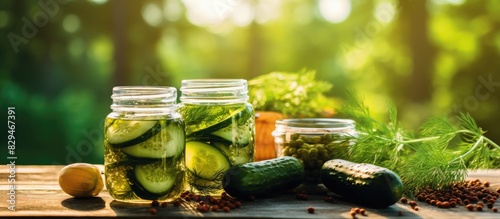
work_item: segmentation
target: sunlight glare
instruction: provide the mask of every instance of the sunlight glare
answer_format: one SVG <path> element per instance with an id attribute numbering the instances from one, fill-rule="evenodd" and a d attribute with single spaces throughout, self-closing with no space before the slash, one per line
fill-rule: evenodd
<path id="1" fill-rule="evenodd" d="M 102 4 L 107 3 L 108 0 L 88 0 L 91 2 L 97 4 Z"/>
<path id="2" fill-rule="evenodd" d="M 225 10 L 217 5 L 213 1 L 199 0 L 182 0 L 187 10 L 186 15 L 188 20 L 193 24 L 200 26 L 211 25 L 219 23 L 226 15 Z"/>
<path id="3" fill-rule="evenodd" d="M 349 17 L 351 10 L 351 1 L 349 0 L 319 0 L 319 9 L 321 14 L 324 19 L 332 23 L 340 23 L 347 19 Z"/>
<path id="4" fill-rule="evenodd" d="M 464 4 L 466 0 L 433 0 L 434 5 L 435 4 L 442 5 L 448 4 L 453 5 L 460 5 Z"/>
<path id="5" fill-rule="evenodd" d="M 282 0 L 266 0 L 262 1 L 259 1 L 256 6 L 255 11 L 256 16 L 255 17 L 256 22 L 260 24 L 263 24 L 272 20 L 279 18 L 281 14 L 282 4 Z"/>
<path id="6" fill-rule="evenodd" d="M 397 10 L 395 4 L 391 2 L 384 2 L 380 3 L 375 7 L 373 12 L 374 16 L 377 20 L 378 21 L 382 23 L 390 23 L 394 18 L 397 12 Z"/>
<path id="7" fill-rule="evenodd" d="M 70 33 L 74 33 L 75 32 L 79 29 L 80 25 L 80 21 L 79 17 L 73 14 L 68 14 L 63 20 L 63 21 L 62 25 L 64 30 Z"/>
<path id="8" fill-rule="evenodd" d="M 151 3 L 143 7 L 142 14 L 142 16 L 145 22 L 150 25 L 153 26 L 157 26 L 161 24 L 162 20 L 162 12 L 159 6 L 155 4 Z"/>
<path id="9" fill-rule="evenodd" d="M 252 6 L 247 2 L 241 2 L 234 10 L 231 14 L 231 19 L 234 24 L 238 26 L 246 26 L 250 24 L 253 20 L 255 17 L 255 13 L 253 9 L 252 11 Z"/>
<path id="10" fill-rule="evenodd" d="M 163 14 L 166 20 L 167 19 L 169 21 L 175 21 L 179 20 L 182 15 L 182 11 L 183 11 L 181 3 L 180 4 L 179 0 L 166 0 L 164 5 Z"/>

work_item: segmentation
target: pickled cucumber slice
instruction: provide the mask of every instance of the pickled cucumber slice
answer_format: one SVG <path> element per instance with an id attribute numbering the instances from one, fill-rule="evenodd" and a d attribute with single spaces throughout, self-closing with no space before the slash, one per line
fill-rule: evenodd
<path id="1" fill-rule="evenodd" d="M 159 158 L 176 157 L 181 155 L 184 150 L 185 142 L 185 136 L 184 129 L 181 124 L 172 122 L 168 126 L 164 128 L 157 134 L 148 139 L 147 140 L 135 145 L 127 147 L 120 149 L 126 154 L 134 157 L 143 158 Z"/>
<path id="2" fill-rule="evenodd" d="M 252 129 L 248 124 L 239 126 L 238 125 L 233 123 L 235 125 L 230 125 L 224 128 L 218 130 L 212 133 L 213 135 L 218 136 L 230 142 L 235 145 L 240 146 L 240 147 L 248 145 L 251 140 L 252 142 L 253 134 L 254 133 Z"/>
<path id="3" fill-rule="evenodd" d="M 218 149 L 213 146 L 200 142 L 195 141 L 191 141 L 186 143 L 186 165 L 188 169 L 191 173 L 194 173 L 197 177 L 210 180 L 216 178 L 223 173 L 229 169 L 230 165 L 229 161 Z"/>
<path id="4" fill-rule="evenodd" d="M 197 130 L 187 135 L 190 138 L 197 138 L 208 135 L 221 129 L 224 129 L 230 127 L 232 130 L 232 127 L 244 124 L 249 119 L 253 116 L 252 112 L 253 112 L 250 106 L 242 106 L 230 112 L 223 111 L 221 115 L 210 115 L 215 118 L 211 120 L 211 117 L 205 117 L 200 120 L 193 120 L 192 124 L 193 123 L 197 123 L 189 126 L 197 127 L 190 130 Z M 191 114 L 209 111 L 209 108 L 201 110 L 196 107 L 192 107 L 189 112 L 187 107 L 185 107 L 183 114 L 186 118 L 185 117 L 185 121 L 192 121 L 188 119 Z M 217 120 L 217 118 L 229 114 L 225 119 L 221 120 Z M 196 124 L 200 122 L 202 120 L 201 124 Z M 221 121 L 215 123 L 214 121 Z M 187 124 L 188 130 L 190 129 Z"/>
<path id="5" fill-rule="evenodd" d="M 111 146 L 115 148 L 119 148 L 126 147 L 138 144 L 147 140 L 156 134 L 161 130 L 161 126 L 158 121 L 136 120 L 115 120 L 113 124 L 108 127 L 105 132 L 105 139 Z"/>
<path id="6" fill-rule="evenodd" d="M 168 193 L 169 191 L 175 183 L 183 183 L 181 182 L 177 182 L 179 177 L 180 171 L 175 169 L 175 166 L 169 167 L 162 162 L 157 162 L 155 163 L 135 166 L 134 170 L 129 173 L 129 177 L 132 183 L 132 189 L 140 198 L 153 200 L 158 198 Z"/>

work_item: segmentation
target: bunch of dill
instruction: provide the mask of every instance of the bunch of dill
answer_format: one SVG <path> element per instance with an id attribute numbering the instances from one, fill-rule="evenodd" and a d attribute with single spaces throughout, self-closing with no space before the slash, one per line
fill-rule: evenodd
<path id="1" fill-rule="evenodd" d="M 500 146 L 486 137 L 485 133 L 468 113 L 461 113 L 453 119 L 445 116 L 436 116 L 427 119 L 416 132 L 403 129 L 397 119 L 397 108 L 392 104 L 388 102 L 388 121 L 384 122 L 378 121 L 371 116 L 369 108 L 364 102 L 362 98 L 350 91 L 347 101 L 338 111 L 342 114 L 355 120 L 357 133 L 355 144 L 337 157 L 360 163 L 370 163 L 390 169 L 400 176 L 405 186 L 405 195 L 410 197 L 426 186 L 433 188 L 441 188 L 449 186 L 453 183 L 464 181 L 469 170 L 478 169 L 496 168 L 500 167 Z"/>

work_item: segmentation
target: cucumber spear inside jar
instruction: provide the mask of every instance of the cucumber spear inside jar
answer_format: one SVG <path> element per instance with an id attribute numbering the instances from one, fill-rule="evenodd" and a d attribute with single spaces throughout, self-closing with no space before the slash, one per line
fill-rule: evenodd
<path id="1" fill-rule="evenodd" d="M 222 191 L 222 178 L 229 167 L 238 164 L 250 162 L 254 161 L 254 120 L 253 109 L 250 104 L 240 103 L 234 104 L 214 105 L 184 104 L 180 111 L 186 123 L 186 164 L 188 175 L 188 181 L 192 189 L 196 190 L 203 193 L 210 193 L 214 194 Z"/>

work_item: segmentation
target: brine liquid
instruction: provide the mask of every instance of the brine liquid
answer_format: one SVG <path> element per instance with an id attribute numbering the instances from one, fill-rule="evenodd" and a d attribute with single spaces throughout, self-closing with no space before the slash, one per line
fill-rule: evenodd
<path id="1" fill-rule="evenodd" d="M 127 202 L 150 202 L 150 200 L 157 200 L 168 201 L 178 197 L 185 188 L 184 155 L 185 140 L 184 125 L 181 119 L 168 119 L 140 120 L 113 118 L 108 117 L 105 122 L 104 137 L 104 153 L 105 179 L 106 187 L 109 193 L 114 199 Z M 151 129 L 149 124 L 155 124 Z"/>
<path id="2" fill-rule="evenodd" d="M 220 194 L 222 191 L 222 179 L 225 172 L 230 166 L 254 161 L 254 155 L 255 151 L 254 147 L 255 125 L 254 111 L 251 105 L 247 103 L 238 103 L 240 104 L 220 105 L 211 105 L 185 104 L 179 109 L 182 115 L 186 125 L 186 158 L 187 180 L 191 190 L 195 192 L 199 192 L 207 194 Z M 213 148 L 207 151 L 207 147 Z M 201 148 L 202 145 L 205 149 Z"/>

